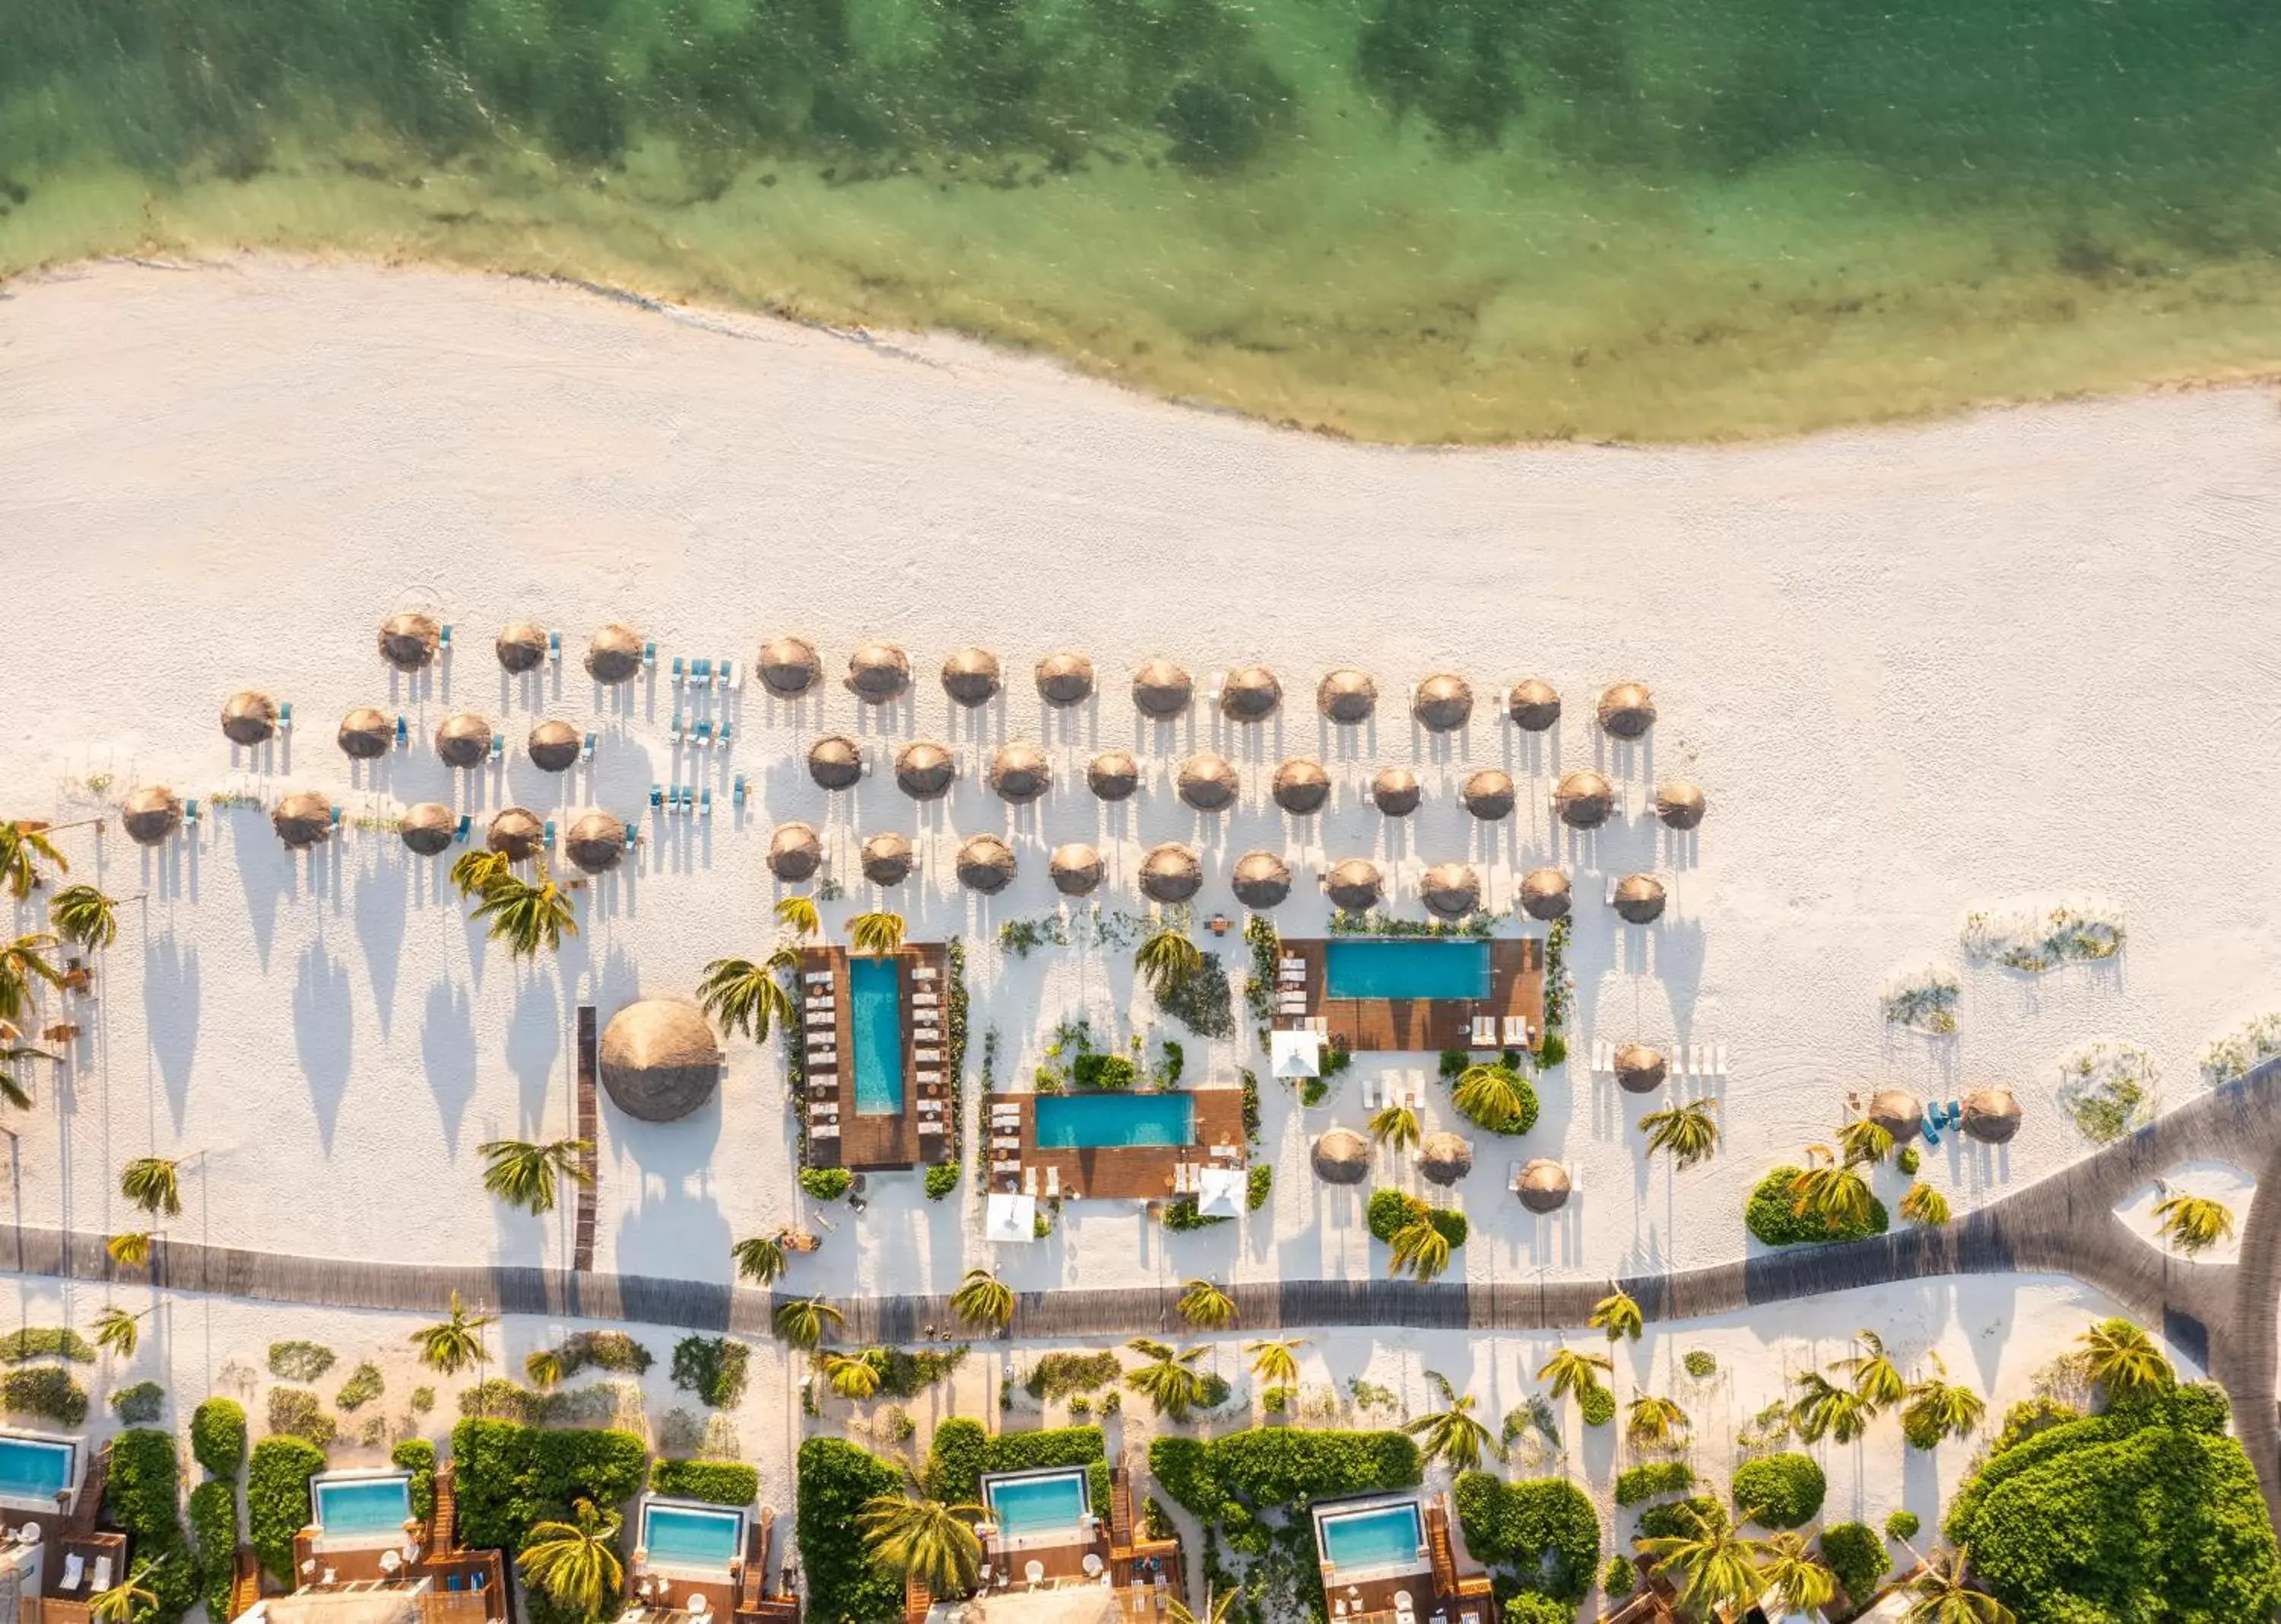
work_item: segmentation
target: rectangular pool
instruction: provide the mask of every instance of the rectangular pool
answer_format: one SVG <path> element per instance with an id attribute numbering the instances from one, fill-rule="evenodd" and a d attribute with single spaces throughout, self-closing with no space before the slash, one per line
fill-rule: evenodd
<path id="1" fill-rule="evenodd" d="M 313 1520 L 321 1527 L 323 1541 L 329 1547 L 350 1543 L 398 1543 L 404 1537 L 403 1524 L 412 1517 L 409 1473 L 361 1473 L 317 1477 L 312 1481 Z"/>
<path id="2" fill-rule="evenodd" d="M 903 1053 L 899 963 L 893 958 L 858 955 L 848 958 L 854 1054 L 854 1105 L 857 1114 L 898 1115 L 903 1109 Z"/>
<path id="3" fill-rule="evenodd" d="M 988 1476 L 983 1481 L 984 1498 L 1002 1535 L 1011 1539 L 1078 1533 L 1090 1507 L 1085 1471 L 1072 1469 Z"/>
<path id="4" fill-rule="evenodd" d="M 743 1511 L 686 1502 L 651 1499 L 644 1502 L 639 1540 L 651 1566 L 688 1574 L 725 1574 L 743 1554 L 746 1519 Z"/>
<path id="5" fill-rule="evenodd" d="M 1187 1146 L 1195 1143 L 1195 1103 L 1191 1096 L 1184 1092 L 1148 1094 L 1103 1094 L 1040 1095 L 1034 1104 L 1037 1146 L 1041 1149 Z"/>
<path id="6" fill-rule="evenodd" d="M 1425 1543 L 1421 1512 L 1415 1500 L 1347 1511 L 1318 1512 L 1317 1531 L 1324 1558 L 1338 1572 L 1413 1567 L 1419 1563 Z"/>
<path id="7" fill-rule="evenodd" d="M 58 1509 L 58 1497 L 73 1485 L 76 1446 L 68 1441 L 9 1434 L 0 1435 L 0 1500 L 50 1511 Z"/>
<path id="8" fill-rule="evenodd" d="M 1415 939 L 1345 939 L 1328 941 L 1325 947 L 1324 996 L 1335 999 L 1437 1000 L 1476 1000 L 1488 998 L 1490 989 L 1490 946 L 1486 940 Z"/>

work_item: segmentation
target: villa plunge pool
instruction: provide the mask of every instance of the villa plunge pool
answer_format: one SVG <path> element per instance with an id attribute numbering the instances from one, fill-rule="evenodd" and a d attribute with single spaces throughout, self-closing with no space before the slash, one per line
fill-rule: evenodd
<path id="1" fill-rule="evenodd" d="M 901 965 L 895 957 L 857 955 L 847 959 L 854 1056 L 854 1109 L 858 1115 L 898 1115 L 903 1110 L 904 1091 Z"/>
<path id="2" fill-rule="evenodd" d="M 345 1549 L 392 1546 L 406 1540 L 405 1523 L 413 1519 L 409 1473 L 398 1471 L 336 1473 L 321 1474 L 311 1481 L 312 1520 L 321 1531 L 321 1549 Z"/>
<path id="3" fill-rule="evenodd" d="M 1405 938 L 1338 938 L 1325 944 L 1323 997 L 1333 999 L 1481 1001 L 1490 996 L 1490 945 L 1487 940 Z"/>
<path id="4" fill-rule="evenodd" d="M 1324 1558 L 1342 1582 L 1370 1574 L 1387 1576 L 1417 1570 L 1426 1560 L 1425 1530 L 1419 1503 L 1413 1497 L 1397 1501 L 1318 1507 L 1314 1513 L 1318 1547 Z"/>
<path id="5" fill-rule="evenodd" d="M 1029 1472 L 986 1475 L 982 1481 L 983 1496 L 1003 1543 L 1015 1546 L 1061 1543 L 1084 1538 L 1090 1527 L 1090 1505 L 1086 1473 L 1084 1468 L 1049 1468 Z"/>
<path id="6" fill-rule="evenodd" d="M 0 1503 L 51 1512 L 57 1510 L 62 1498 L 74 1485 L 77 1445 L 70 1440 L 27 1434 L 0 1433 Z"/>
<path id="7" fill-rule="evenodd" d="M 1195 1102 L 1191 1094 L 1178 1091 L 1140 1094 L 1116 1093 L 1039 1095 L 1034 1103 L 1035 1140 L 1040 1150 L 1187 1146 L 1195 1142 Z"/>
<path id="8" fill-rule="evenodd" d="M 747 1515 L 743 1510 L 696 1502 L 651 1497 L 644 1501 L 639 1525 L 639 1545 L 646 1552 L 646 1566 L 653 1571 L 694 1578 L 724 1577 L 744 1554 Z"/>

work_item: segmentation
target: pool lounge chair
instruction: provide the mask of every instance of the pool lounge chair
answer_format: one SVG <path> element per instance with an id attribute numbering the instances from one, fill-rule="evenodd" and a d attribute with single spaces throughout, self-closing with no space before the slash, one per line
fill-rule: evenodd
<path id="1" fill-rule="evenodd" d="M 589 731 L 584 735 L 579 759 L 582 764 L 592 762 L 598 739 L 597 733 Z"/>
<path id="2" fill-rule="evenodd" d="M 408 749 L 409 739 L 408 723 L 406 717 L 400 714 L 396 717 L 395 729 L 395 747 L 399 750 Z"/>
<path id="3" fill-rule="evenodd" d="M 917 1079 L 923 1087 L 941 1084 L 941 1074 L 939 1070 L 923 1070 L 917 1072 Z"/>
<path id="4" fill-rule="evenodd" d="M 931 1048 L 914 1049 L 913 1056 L 915 1061 L 939 1063 L 941 1057 L 939 1049 Z"/>
<path id="5" fill-rule="evenodd" d="M 730 746 L 731 731 L 730 723 L 724 720 L 718 724 L 714 739 L 715 747 L 721 749 L 725 749 Z"/>
<path id="6" fill-rule="evenodd" d="M 503 732 L 495 731 L 492 735 L 489 754 L 490 761 L 495 763 L 503 761 L 506 748 L 506 738 Z"/>
<path id="7" fill-rule="evenodd" d="M 732 778 L 731 798 L 732 805 L 740 808 L 746 804 L 748 795 L 747 781 L 744 774 L 738 773 Z"/>
<path id="8" fill-rule="evenodd" d="M 1525 1045 L 1528 1040 L 1528 1024 L 1526 1017 L 1508 1015 L 1502 1017 L 1503 1040 L 1506 1045 Z"/>
<path id="9" fill-rule="evenodd" d="M 839 1136 L 839 1130 L 837 1123 L 825 1123 L 810 1127 L 809 1135 L 812 1140 L 836 1139 Z"/>
<path id="10" fill-rule="evenodd" d="M 455 843 L 465 844 L 469 839 L 472 828 L 472 816 L 463 815 L 458 821 L 454 832 Z"/>
<path id="11" fill-rule="evenodd" d="M 831 981 L 831 973 L 828 971 L 804 971 L 802 978 L 807 985 L 815 986 L 820 985 L 829 986 Z"/>
<path id="12" fill-rule="evenodd" d="M 1485 1048 L 1496 1047 L 1498 1043 L 1496 1017 L 1485 1016 L 1475 1016 L 1471 1021 L 1471 1048 Z"/>
<path id="13" fill-rule="evenodd" d="M 670 683 L 676 686 L 682 685 L 684 681 L 684 662 L 683 658 L 677 656 L 672 661 L 670 670 Z"/>
<path id="14" fill-rule="evenodd" d="M 914 1007 L 923 1008 L 938 1006 L 939 994 L 931 992 L 915 992 L 913 995 Z"/>
<path id="15" fill-rule="evenodd" d="M 1002 1136 L 994 1135 L 991 1148 L 994 1150 L 1014 1151 L 1018 1153 L 1021 1144 L 1019 1134 L 1009 1136 Z"/>
<path id="16" fill-rule="evenodd" d="M 653 640 L 645 641 L 642 654 L 642 665 L 646 669 L 653 669 L 656 662 L 656 645 Z"/>
<path id="17" fill-rule="evenodd" d="M 1921 1132 L 1928 1146 L 1937 1148 L 1941 1141 L 1939 1128 L 1934 1116 L 1929 1113 L 1921 1121 Z"/>
<path id="18" fill-rule="evenodd" d="M 550 630 L 547 634 L 547 659 L 549 663 L 559 664 L 561 652 L 561 633 L 558 630 Z"/>
<path id="19" fill-rule="evenodd" d="M 709 818 L 713 809 L 713 798 L 710 787 L 707 785 L 699 792 L 699 812 L 701 816 Z"/>
<path id="20" fill-rule="evenodd" d="M 1038 1195 L 1039 1182 L 1039 1172 L 1035 1166 L 1027 1166 L 1023 1169 L 1023 1192 L 1033 1197 Z"/>
<path id="21" fill-rule="evenodd" d="M 1045 1195 L 1049 1199 L 1058 1199 L 1062 1194 L 1060 1184 L 1058 1165 L 1048 1164 L 1045 1171 Z"/>
<path id="22" fill-rule="evenodd" d="M 58 1589 L 67 1592 L 75 1590 L 80 1585 L 84 1572 L 84 1558 L 80 1551 L 70 1551 L 66 1554 L 64 1571 L 58 1581 Z"/>
<path id="23" fill-rule="evenodd" d="M 914 980 L 922 981 L 934 981 L 937 978 L 937 971 L 934 966 L 924 964 L 915 966 L 912 972 Z"/>
<path id="24" fill-rule="evenodd" d="M 807 1059 L 811 1067 L 820 1064 L 836 1066 L 837 1057 L 836 1046 L 828 1045 L 822 1047 L 811 1047 L 808 1052 Z"/>
<path id="25" fill-rule="evenodd" d="M 712 743 L 715 727 L 709 719 L 697 720 L 688 731 L 691 740 L 698 748 L 709 748 Z"/>
<path id="26" fill-rule="evenodd" d="M 96 1558 L 90 1581 L 90 1592 L 97 1594 L 111 1589 L 113 1577 L 112 1558 L 106 1554 Z"/>

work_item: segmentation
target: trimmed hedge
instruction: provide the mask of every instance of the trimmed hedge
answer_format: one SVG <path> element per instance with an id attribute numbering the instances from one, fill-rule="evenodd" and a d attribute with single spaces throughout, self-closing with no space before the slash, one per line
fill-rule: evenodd
<path id="1" fill-rule="evenodd" d="M 1277 1427 L 1247 1429 L 1208 1442 L 1176 1435 L 1161 1435 L 1151 1442 L 1148 1466 L 1157 1484 L 1172 1499 L 1208 1524 L 1234 1512 L 1301 1507 L 1317 1499 L 1414 1487 L 1422 1481 L 1423 1463 L 1414 1439 L 1400 1431 L 1315 1431 Z"/>
<path id="2" fill-rule="evenodd" d="M 125 1431 L 112 1439 L 104 1506 L 111 1521 L 129 1534 L 131 1555 L 143 1583 L 158 1599 L 156 1609 L 143 1615 L 143 1624 L 174 1624 L 202 1596 L 202 1567 L 182 1527 L 179 1510 L 180 1464 L 177 1442 L 171 1433 L 148 1429 Z"/>
<path id="3" fill-rule="evenodd" d="M 304 1439 L 282 1434 L 264 1439 L 252 1449 L 247 1473 L 248 1535 L 263 1567 L 282 1582 L 293 1583 L 292 1537 L 309 1522 L 311 1514 L 309 1480 L 327 1464 L 323 1451 Z"/>
<path id="4" fill-rule="evenodd" d="M 189 1520 L 203 1578 L 203 1597 L 210 1621 L 228 1620 L 228 1603 L 233 1587 L 235 1555 L 240 1535 L 235 1482 L 227 1479 L 214 1478 L 203 1482 L 191 1491 L 188 1504 Z"/>
<path id="5" fill-rule="evenodd" d="M 757 1499 L 760 1477 L 755 1468 L 746 1465 L 688 1459 L 661 1458 L 651 1466 L 650 1487 L 652 1493 L 738 1508 L 753 1504 Z"/>
<path id="6" fill-rule="evenodd" d="M 871 1624 L 900 1616 L 903 1597 L 902 1581 L 873 1563 L 856 1525 L 864 1503 L 874 1496 L 902 1490 L 905 1478 L 896 1466 L 838 1438 L 811 1437 L 801 1442 L 797 1458 L 797 1538 L 808 1601 L 805 1615 L 811 1624 Z"/>
<path id="7" fill-rule="evenodd" d="M 929 1496 L 949 1503 L 980 1499 L 980 1480 L 985 1473 L 1052 1467 L 1102 1465 L 1101 1481 L 1091 1484 L 1095 1512 L 1107 1513 L 1108 1496 L 1105 1446 L 1102 1429 L 1092 1426 L 990 1435 L 971 1419 L 954 1418 L 942 1422 L 936 1429 L 924 1478 Z"/>
<path id="8" fill-rule="evenodd" d="M 1465 1542 L 1473 1558 L 1527 1591 L 1537 1591 L 1565 1605 L 1562 1617 L 1567 1616 L 1592 1589 L 1600 1559 L 1600 1529 L 1595 1508 L 1584 1492 L 1565 1479 L 1539 1479 L 1508 1484 L 1488 1472 L 1467 1472 L 1457 1478 L 1453 1497 Z"/>
<path id="9" fill-rule="evenodd" d="M 44 1358 L 59 1358 L 80 1363 L 94 1363 L 97 1351 L 80 1332 L 67 1327 L 23 1327 L 0 1336 L 0 1362 L 13 1365 Z"/>
<path id="10" fill-rule="evenodd" d="M 390 1453 L 391 1464 L 412 1473 L 408 1493 L 412 1514 L 424 1520 L 432 1515 L 434 1505 L 436 1457 L 434 1443 L 425 1439 L 409 1439 L 397 1444 Z"/>
<path id="11" fill-rule="evenodd" d="M 1827 1526 L 1820 1535 L 1820 1548 L 1824 1561 L 1836 1576 L 1844 1592 L 1857 1608 L 1865 1606 L 1892 1565 L 1883 1542 L 1875 1531 L 1860 1521 Z"/>
<path id="12" fill-rule="evenodd" d="M 235 1478 L 245 1463 L 247 1424 L 244 1408 L 235 1400 L 216 1396 L 202 1403 L 194 1410 L 190 1429 L 192 1455 L 198 1464 L 215 1477 Z"/>
<path id="13" fill-rule="evenodd" d="M 1605 1426 L 1612 1421 L 1616 1412 L 1616 1402 L 1612 1390 L 1604 1386 L 1597 1385 L 1579 1392 L 1578 1398 L 1581 1419 L 1586 1427 Z"/>
<path id="14" fill-rule="evenodd" d="M 1395 1236 L 1418 1215 L 1424 1214 L 1454 1249 L 1464 1245 L 1470 1232 L 1465 1214 L 1455 1209 L 1436 1207 L 1410 1193 L 1392 1188 L 1380 1188 L 1373 1193 L 1366 1206 L 1366 1223 L 1373 1240 L 1390 1245 Z"/>
<path id="15" fill-rule="evenodd" d="M 642 1440 L 628 1433 L 608 1429 L 550 1430 L 509 1421 L 468 1419 L 455 1425 L 452 1438 L 456 1513 L 468 1546 L 518 1551 L 535 1521 L 568 1518 L 576 1499 L 586 1498 L 600 1508 L 620 1507 L 639 1490 L 647 1475 L 648 1456 Z"/>
<path id="16" fill-rule="evenodd" d="M 1885 1233 L 1891 1220 L 1883 1203 L 1873 1196 L 1870 1217 L 1861 1224 L 1829 1229 L 1815 1213 L 1798 1214 L 1790 1186 L 1804 1171 L 1793 1165 L 1774 1168 L 1751 1192 L 1746 1209 L 1745 1220 L 1750 1232 L 1764 1243 L 1773 1247 L 1857 1240 Z"/>
<path id="17" fill-rule="evenodd" d="M 72 1378 L 66 1368 L 58 1365 L 12 1369 L 0 1375 L 0 1408 L 9 1412 L 41 1417 L 74 1427 L 85 1421 L 89 1405 L 86 1390 Z"/>
<path id="18" fill-rule="evenodd" d="M 1614 1500 L 1619 1506 L 1630 1507 L 1659 1494 L 1682 1492 L 1692 1489 L 1695 1480 L 1692 1470 L 1684 1461 L 1659 1461 L 1639 1465 L 1620 1473 L 1614 1483 Z"/>
<path id="19" fill-rule="evenodd" d="M 1024 1388 L 1032 1398 L 1055 1399 L 1077 1392 L 1090 1392 L 1116 1384 L 1124 1374 L 1121 1361 L 1114 1349 L 1088 1354 L 1067 1351 L 1050 1352 L 1040 1357 L 1024 1381 Z"/>
<path id="20" fill-rule="evenodd" d="M 1748 1520 L 1771 1529 L 1792 1529 L 1806 1524 L 1819 1513 L 1827 1491 L 1826 1478 L 1819 1465 L 1805 1454 L 1783 1452 L 1757 1458 L 1738 1467 L 1733 1476 L 1732 1494 L 1735 1505 Z"/>
<path id="21" fill-rule="evenodd" d="M 165 1388 L 157 1381 L 146 1380 L 119 1390 L 109 1396 L 109 1405 L 122 1422 L 138 1426 L 158 1421 L 164 1409 Z"/>

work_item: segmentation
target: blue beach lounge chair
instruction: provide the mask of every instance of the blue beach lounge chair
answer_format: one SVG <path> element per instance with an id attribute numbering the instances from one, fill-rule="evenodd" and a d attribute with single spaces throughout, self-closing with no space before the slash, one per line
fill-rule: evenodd
<path id="1" fill-rule="evenodd" d="M 407 719 L 400 713 L 395 722 L 395 747 L 401 750 L 408 747 L 409 736 Z"/>
<path id="2" fill-rule="evenodd" d="M 449 623 L 444 623 L 439 630 L 439 653 L 449 654 L 452 646 L 452 626 Z"/>
<path id="3" fill-rule="evenodd" d="M 645 669 L 653 669 L 656 661 L 656 645 L 653 640 L 645 641 L 642 655 L 642 662 Z"/>
<path id="4" fill-rule="evenodd" d="M 455 831 L 455 839 L 458 843 L 464 844 L 469 839 L 472 825 L 472 817 L 464 814 L 459 820 Z"/>
<path id="5" fill-rule="evenodd" d="M 550 630 L 547 635 L 547 657 L 550 663 L 560 663 L 561 650 L 561 634 L 559 630 Z"/>
<path id="6" fill-rule="evenodd" d="M 690 681 L 693 684 L 711 685 L 713 676 L 713 663 L 708 657 L 692 660 L 690 669 Z"/>
<path id="7" fill-rule="evenodd" d="M 580 757 L 581 763 L 591 762 L 596 747 L 597 740 L 597 734 L 592 731 L 585 733 Z"/>
<path id="8" fill-rule="evenodd" d="M 709 785 L 700 790 L 700 816 L 709 818 L 712 811 L 712 794 Z"/>
<path id="9" fill-rule="evenodd" d="M 717 748 L 726 748 L 731 742 L 731 723 L 724 719 L 719 724 L 715 742 Z"/>
<path id="10" fill-rule="evenodd" d="M 556 836 L 556 824 L 550 820 L 544 823 L 543 832 L 544 847 L 550 851 L 553 848 Z"/>
<path id="11" fill-rule="evenodd" d="M 650 804 L 653 809 L 661 808 L 664 804 L 664 787 L 653 781 L 650 792 Z"/>
<path id="12" fill-rule="evenodd" d="M 292 726 L 292 706 L 290 701 L 281 703 L 279 709 L 278 728 L 280 731 L 290 732 Z"/>
<path id="13" fill-rule="evenodd" d="M 732 805 L 740 808 L 746 804 L 747 794 L 746 780 L 743 774 L 739 773 L 735 775 L 732 780 L 731 798 Z"/>
<path id="14" fill-rule="evenodd" d="M 677 686 L 682 685 L 685 680 L 684 663 L 683 657 L 677 656 L 673 659 L 670 669 L 670 682 Z"/>
<path id="15" fill-rule="evenodd" d="M 503 760 L 506 746 L 506 739 L 503 732 L 493 732 L 490 751 L 490 760 L 495 763 Z"/>

